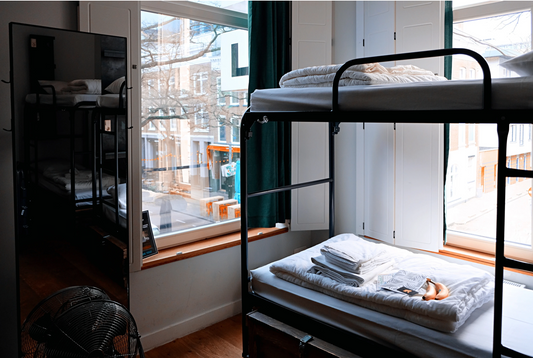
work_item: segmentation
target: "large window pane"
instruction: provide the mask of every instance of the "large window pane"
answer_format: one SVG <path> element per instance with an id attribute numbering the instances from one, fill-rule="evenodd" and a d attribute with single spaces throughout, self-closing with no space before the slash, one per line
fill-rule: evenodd
<path id="1" fill-rule="evenodd" d="M 447 223 L 449 242 L 463 246 L 484 251 L 493 251 L 496 232 L 496 196 L 497 192 L 498 152 L 497 124 L 466 124 L 450 124 L 450 149 L 446 183 Z M 502 62 L 529 51 L 531 47 L 531 17 L 529 11 L 524 11 L 454 23 L 454 47 L 469 48 L 481 54 L 488 62 L 493 78 L 514 77 L 518 75 L 500 66 Z M 506 255 L 513 249 L 512 256 L 518 257 L 531 256 L 532 238 L 532 201 L 531 194 L 532 180 L 523 178 L 507 178 L 506 183 L 506 214 L 505 238 L 507 246 Z M 531 170 L 532 166 L 532 157 L 531 124 L 511 124 L 507 146 L 506 167 Z M 464 56 L 454 56 L 452 79 L 469 79 L 482 78 L 481 68 L 473 60 Z"/>
<path id="2" fill-rule="evenodd" d="M 239 134 L 240 119 L 246 108 L 247 82 L 247 32 L 243 30 L 194 20 L 143 11 L 141 36 L 142 78 L 142 210 L 149 210 L 152 222 L 158 229 L 156 236 L 201 228 L 234 219 L 239 197 L 234 189 L 238 175 L 235 170 L 240 157 Z M 239 70 L 236 74 L 231 68 Z"/>
<path id="3" fill-rule="evenodd" d="M 499 65 L 504 61 L 527 52 L 531 50 L 531 15 L 529 10 L 513 13 L 459 22 L 455 22 L 453 28 L 453 46 L 457 48 L 467 48 L 475 51 L 482 55 L 488 63 L 491 70 L 492 78 L 518 76 L 514 73 Z M 483 77 L 480 66 L 472 58 L 465 56 L 453 56 L 452 77 L 456 79 L 471 79 Z"/>

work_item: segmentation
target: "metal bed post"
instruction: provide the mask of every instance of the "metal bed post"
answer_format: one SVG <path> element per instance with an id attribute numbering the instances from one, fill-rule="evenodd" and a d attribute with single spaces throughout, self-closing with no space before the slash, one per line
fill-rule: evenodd
<path id="1" fill-rule="evenodd" d="M 240 137 L 240 141 L 241 151 L 240 156 L 241 184 L 241 268 L 242 314 L 242 333 L 243 351 L 242 356 L 246 358 L 249 356 L 248 351 L 248 334 L 246 320 L 246 314 L 249 310 L 248 281 L 249 283 L 248 270 L 248 221 L 247 208 L 248 200 L 247 177 L 247 170 L 246 166 L 247 158 L 247 141 L 249 137 L 249 130 L 251 126 L 246 121 L 246 116 L 243 116 L 241 124 Z"/>
<path id="2" fill-rule="evenodd" d="M 498 165 L 497 202 L 497 217 L 496 240 L 495 265 L 495 284 L 494 307 L 493 348 L 493 357 L 500 357 L 503 355 L 511 357 L 530 357 L 503 345 L 502 341 L 503 301 L 503 291 L 504 269 L 507 267 L 526 271 L 533 272 L 533 264 L 528 263 L 508 258 L 505 255 L 505 237 L 506 177 L 518 177 L 533 178 L 533 171 L 508 168 L 506 165 L 507 151 L 507 141 L 510 121 L 503 116 L 498 123 L 498 138 L 499 142 Z"/>
<path id="3" fill-rule="evenodd" d="M 329 180 L 330 178 L 329 187 L 329 237 L 334 237 L 335 203 L 334 197 L 335 191 L 335 186 L 334 184 L 335 170 L 334 135 L 338 133 L 339 131 L 338 123 L 329 122 Z"/>

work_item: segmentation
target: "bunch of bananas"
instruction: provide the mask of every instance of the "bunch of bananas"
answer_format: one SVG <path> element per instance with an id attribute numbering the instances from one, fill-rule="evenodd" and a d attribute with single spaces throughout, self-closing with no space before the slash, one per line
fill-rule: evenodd
<path id="1" fill-rule="evenodd" d="M 429 277 L 425 280 L 427 281 L 427 285 L 426 292 L 422 298 L 422 299 L 427 301 L 435 299 L 436 300 L 440 300 L 444 299 L 449 296 L 449 290 L 444 284 L 436 282 L 433 282 Z"/>

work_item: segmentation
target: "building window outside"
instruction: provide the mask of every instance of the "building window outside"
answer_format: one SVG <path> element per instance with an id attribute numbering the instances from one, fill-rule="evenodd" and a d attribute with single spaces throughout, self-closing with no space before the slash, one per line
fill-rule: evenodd
<path id="1" fill-rule="evenodd" d="M 247 30 L 225 24 L 218 24 L 180 16 L 179 11 L 170 15 L 166 6 L 160 13 L 154 12 L 152 3 L 149 11 L 141 11 L 141 31 L 142 137 L 143 146 L 142 155 L 142 210 L 149 210 L 158 246 L 163 248 L 191 240 L 205 238 L 209 230 L 221 234 L 228 230 L 239 230 L 238 218 L 228 215 L 228 206 L 239 204 L 235 194 L 236 173 L 234 167 L 239 158 L 239 120 L 246 108 L 225 106 L 225 94 L 234 92 L 243 93 L 247 90 L 247 76 L 236 81 L 231 76 L 231 51 L 231 44 L 239 41 L 239 46 L 247 50 Z M 206 12 L 206 6 L 198 5 L 198 15 L 205 11 L 206 16 L 216 12 L 221 12 L 220 19 L 227 19 L 227 14 L 243 20 L 246 16 L 235 15 L 233 10 L 213 8 Z M 231 6 L 247 10 L 247 1 L 233 2 Z M 230 2 L 218 1 L 218 5 L 225 6 Z M 227 139 L 227 135 L 231 135 L 231 143 Z"/>
<path id="2" fill-rule="evenodd" d="M 450 147 L 447 176 L 447 193 L 452 195 L 447 195 L 447 243 L 454 245 L 489 252 L 493 251 L 496 232 L 496 198 L 498 142 L 496 124 L 450 124 Z M 461 18 L 461 10 L 458 6 L 454 11 L 454 47 L 469 48 L 481 54 L 487 60 L 494 78 L 505 76 L 518 76 L 514 73 L 504 70 L 498 65 L 503 61 L 531 50 L 531 17 L 530 10 L 515 10 L 504 13 L 489 14 L 484 18 L 469 19 Z M 527 194 L 532 185 L 532 179 L 516 178 L 507 178 L 506 183 L 507 210 L 506 219 L 506 255 L 519 258 L 531 257 L 532 249 L 532 224 L 531 197 Z M 524 142 L 525 132 L 531 133 L 531 124 L 521 125 L 511 124 L 507 146 L 508 157 L 505 165 L 531 169 L 526 158 L 530 158 L 533 148 L 530 140 Z M 482 74 L 477 64 L 463 56 L 453 56 L 452 79 L 464 79 L 466 71 L 481 78 Z M 464 129 L 468 130 L 468 146 L 463 147 L 465 136 Z M 461 176 L 460 172 L 469 174 Z M 454 0 L 454 6 L 459 5 Z M 524 163 L 520 164 L 520 157 Z"/>

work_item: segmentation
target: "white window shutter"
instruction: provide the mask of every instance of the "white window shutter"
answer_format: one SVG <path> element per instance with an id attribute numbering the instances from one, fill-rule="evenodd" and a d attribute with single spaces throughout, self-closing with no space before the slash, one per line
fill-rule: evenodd
<path id="1" fill-rule="evenodd" d="M 396 131 L 395 220 L 395 241 L 396 245 L 438 252 L 443 239 L 443 124 L 417 124 L 397 124 Z"/>
<path id="2" fill-rule="evenodd" d="M 389 243 L 394 243 L 393 239 L 394 225 L 394 124 L 390 123 L 365 123 L 363 132 L 364 134 L 364 164 L 362 168 L 364 172 L 364 235 Z"/>
<path id="3" fill-rule="evenodd" d="M 396 52 L 399 53 L 421 51 L 444 48 L 444 1 L 396 1 Z M 411 64 L 431 71 L 442 76 L 444 75 L 444 57 L 431 58 L 416 60 L 409 60 L 396 64 Z"/>
<path id="4" fill-rule="evenodd" d="M 332 1 L 294 1 L 292 5 L 292 68 L 294 69 L 318 65 L 326 65 L 331 64 L 332 54 Z M 292 130 L 292 183 L 301 183 L 325 178 L 329 176 L 328 151 L 328 136 L 327 123 L 293 123 Z M 329 185 L 321 185 L 292 191 L 291 230 L 325 230 L 329 228 Z"/>
<path id="5" fill-rule="evenodd" d="M 128 133 L 129 152 L 128 159 L 128 202 L 131 208 L 136 208 L 140 210 L 128 210 L 129 232 L 129 249 L 130 271 L 139 271 L 142 265 L 141 222 L 141 207 L 140 194 L 141 190 L 140 177 L 141 149 L 140 106 L 141 91 L 140 84 L 140 2 L 130 1 L 112 1 L 108 2 L 98 1 L 79 1 L 79 30 L 94 33 L 117 36 L 126 37 L 128 50 L 127 59 L 128 68 L 127 72 L 128 86 L 128 125 L 131 129 Z"/>

